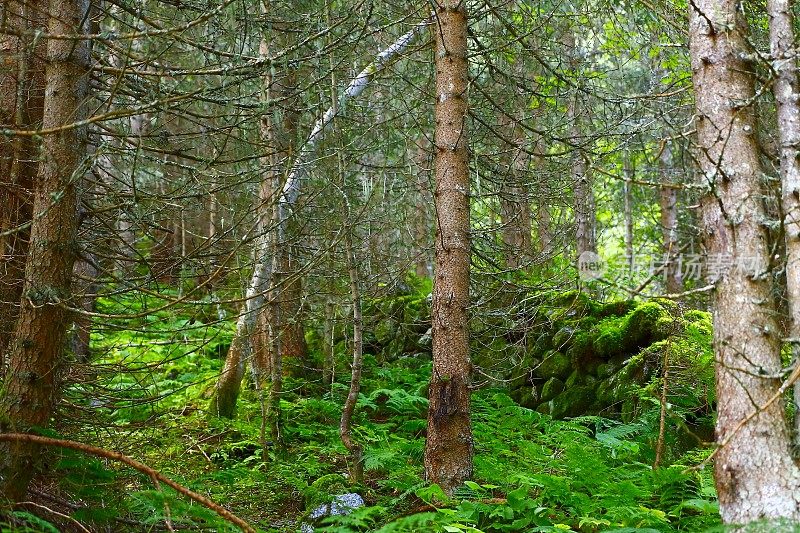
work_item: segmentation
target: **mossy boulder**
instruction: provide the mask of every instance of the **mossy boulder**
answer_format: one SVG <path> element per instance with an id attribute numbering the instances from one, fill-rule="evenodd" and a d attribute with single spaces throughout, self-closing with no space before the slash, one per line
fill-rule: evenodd
<path id="1" fill-rule="evenodd" d="M 555 418 L 561 418 L 578 416 L 588 414 L 588 409 L 595 401 L 595 392 L 593 388 L 588 386 L 578 386 L 566 389 L 551 401 L 552 406 L 550 414 Z"/>
<path id="2" fill-rule="evenodd" d="M 572 364 L 568 356 L 558 351 L 551 351 L 544 355 L 541 362 L 535 370 L 536 375 L 544 379 L 548 379 L 552 377 L 556 377 L 563 379 L 569 375 L 572 369 Z"/>
<path id="3" fill-rule="evenodd" d="M 625 323 L 623 335 L 630 348 L 644 347 L 656 341 L 662 340 L 672 334 L 678 334 L 680 323 L 662 303 L 651 301 L 640 305 L 629 314 Z"/>
<path id="4" fill-rule="evenodd" d="M 556 377 L 552 377 L 546 382 L 542 388 L 541 396 L 540 401 L 546 402 L 552 399 L 564 391 L 565 383 L 560 379 Z"/>

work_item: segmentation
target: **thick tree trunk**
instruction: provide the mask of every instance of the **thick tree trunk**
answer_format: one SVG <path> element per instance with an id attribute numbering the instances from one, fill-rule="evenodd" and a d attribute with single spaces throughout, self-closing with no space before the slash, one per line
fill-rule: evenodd
<path id="1" fill-rule="evenodd" d="M 0 423 L 3 431 L 23 432 L 47 426 L 59 396 L 58 377 L 61 371 L 63 348 L 70 315 L 61 304 L 69 301 L 73 269 L 77 246 L 78 202 L 75 183 L 83 174 L 81 166 L 86 156 L 85 128 L 73 128 L 45 136 L 35 192 L 30 248 L 26 265 L 24 293 L 18 320 L 9 345 L 9 369 L 0 398 Z M 44 128 L 56 128 L 83 118 L 88 85 L 89 41 L 53 40 L 47 43 L 47 65 L 45 75 Z M 18 443 L 0 445 L 0 496 L 16 501 L 23 497 L 35 469 L 39 452 L 28 445 Z M 84 33 L 88 10 L 88 0 L 50 0 L 48 33 L 72 35 Z"/>
<path id="2" fill-rule="evenodd" d="M 352 246 L 352 237 L 348 235 L 346 239 L 346 249 L 352 306 L 353 306 L 353 359 L 349 392 L 344 404 L 340 424 L 340 435 L 342 442 L 350 453 L 349 469 L 351 480 L 356 483 L 363 483 L 363 447 L 352 438 L 352 419 L 361 386 L 361 376 L 363 364 L 363 326 L 361 302 L 360 280 L 357 265 Z"/>
<path id="3" fill-rule="evenodd" d="M 702 202 L 702 214 L 709 265 L 732 262 L 733 268 L 718 270 L 714 298 L 714 346 L 716 355 L 718 414 L 716 429 L 718 442 L 724 443 L 715 460 L 715 477 L 722 518 L 725 523 L 747 523 L 761 519 L 778 517 L 799 518 L 797 495 L 800 474 L 791 457 L 789 435 L 782 402 L 778 401 L 765 409 L 761 407 L 779 390 L 781 369 L 780 346 L 771 289 L 770 260 L 760 179 L 763 174 L 755 135 L 758 126 L 751 103 L 754 97 L 753 68 L 745 62 L 748 52 L 746 23 L 736 0 L 696 0 L 690 9 L 690 54 L 696 101 L 696 121 L 700 167 L 709 190 Z"/>
<path id="4" fill-rule="evenodd" d="M 34 138 L 26 136 L 0 136 L 0 223 L 0 377 L 6 368 L 5 353 L 18 314 L 24 281 L 24 274 L 30 231 L 28 224 L 32 217 L 32 191 L 38 163 L 38 144 Z M 43 110 L 44 82 L 43 43 L 36 45 L 30 36 L 0 35 L 0 72 L 0 128 L 28 130 L 38 128 L 41 124 Z M 10 0 L 0 10 L 6 26 L 15 31 L 46 30 L 46 2 Z"/>
<path id="5" fill-rule="evenodd" d="M 430 386 L 426 449 L 424 458 L 426 479 L 450 493 L 472 475 L 473 444 L 470 421 L 470 367 L 468 321 L 470 262 L 469 166 L 468 137 L 466 128 L 468 71 L 467 52 L 467 14 L 465 3 L 460 0 L 444 0 L 437 5 L 435 15 L 436 54 L 435 161 L 435 202 L 437 226 L 432 314 L 433 330 L 433 367 Z"/>
<path id="6" fill-rule="evenodd" d="M 793 2 L 789 0 L 767 0 L 767 7 L 770 20 L 770 38 L 773 67 L 776 76 L 773 87 L 777 110 L 780 151 L 780 167 L 782 190 L 782 204 L 786 254 L 786 273 L 787 297 L 790 314 L 790 325 L 789 332 L 795 364 L 800 360 L 800 137 L 800 81 L 798 77 L 794 29 Z M 794 439 L 795 451 L 800 445 L 800 411 L 796 411 L 794 421 Z M 794 402 L 800 407 L 800 380 L 794 384 Z"/>

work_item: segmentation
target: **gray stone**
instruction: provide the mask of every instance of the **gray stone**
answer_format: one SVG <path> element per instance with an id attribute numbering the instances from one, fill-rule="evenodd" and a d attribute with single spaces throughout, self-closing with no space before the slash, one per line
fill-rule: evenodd
<path id="1" fill-rule="evenodd" d="M 311 520 L 316 520 L 324 517 L 331 516 L 347 515 L 355 509 L 362 507 L 366 504 L 363 499 L 358 493 L 344 493 L 346 494 L 337 495 L 331 503 L 318 506 L 308 516 Z M 314 527 L 304 522 L 301 526 L 302 533 L 314 533 Z"/>

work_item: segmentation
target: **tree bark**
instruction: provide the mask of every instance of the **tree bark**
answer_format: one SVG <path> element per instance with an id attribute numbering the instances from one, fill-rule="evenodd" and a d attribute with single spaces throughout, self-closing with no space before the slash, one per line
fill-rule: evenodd
<path id="1" fill-rule="evenodd" d="M 679 254 L 678 229 L 678 190 L 667 176 L 673 167 L 673 157 L 671 145 L 666 141 L 659 158 L 659 165 L 662 176 L 662 185 L 659 191 L 660 219 L 662 234 L 662 250 L 665 262 L 664 273 L 664 288 L 667 294 L 676 294 L 683 291 L 683 282 Z"/>
<path id="2" fill-rule="evenodd" d="M 717 269 L 713 308 L 718 412 L 716 435 L 718 442 L 727 444 L 719 450 L 715 463 L 715 477 L 722 519 L 726 523 L 743 524 L 758 520 L 782 517 L 798 519 L 797 491 L 800 474 L 791 457 L 789 435 L 782 402 L 776 401 L 767 409 L 760 408 L 779 390 L 781 369 L 780 346 L 771 289 L 770 256 L 760 180 L 763 173 L 756 137 L 757 122 L 751 103 L 755 95 L 752 66 L 746 63 L 748 30 L 737 0 L 695 0 L 690 7 L 690 55 L 695 92 L 699 163 L 708 191 L 701 203 L 705 243 L 710 265 L 722 258 L 730 261 L 734 267 Z M 736 431 L 737 426 L 751 416 L 750 420 Z"/>
<path id="3" fill-rule="evenodd" d="M 61 371 L 64 341 L 70 317 L 62 303 L 68 302 L 77 247 L 78 203 L 76 182 L 83 174 L 81 167 L 86 157 L 85 128 L 71 128 L 44 137 L 35 193 L 30 248 L 26 264 L 25 283 L 19 317 L 9 345 L 9 369 L 0 398 L 0 418 L 3 431 L 25 432 L 47 426 L 59 396 L 58 377 Z M 89 49 L 87 40 L 48 40 L 43 128 L 56 128 L 83 118 L 88 84 Z M 37 450 L 29 445 L 19 443 L 0 446 L 0 495 L 12 501 L 17 501 L 24 496 L 36 466 Z M 80 35 L 86 31 L 88 0 L 50 0 L 48 32 L 52 34 Z"/>
<path id="4" fill-rule="evenodd" d="M 429 406 L 424 464 L 426 480 L 441 486 L 449 494 L 472 475 L 473 444 L 470 421 L 470 373 L 468 321 L 470 262 L 469 165 L 468 141 L 466 125 L 468 73 L 467 46 L 467 13 L 465 3 L 460 0 L 445 0 L 437 4 L 435 15 L 436 52 L 435 163 L 435 203 L 437 226 L 433 299 L 432 303 L 433 367 L 429 392 Z"/>
<path id="5" fill-rule="evenodd" d="M 352 418 L 360 390 L 363 361 L 363 325 L 361 303 L 360 279 L 352 245 L 352 236 L 348 235 L 346 239 L 346 249 L 348 270 L 350 281 L 350 288 L 353 311 L 353 359 L 349 392 L 344 404 L 340 424 L 340 435 L 342 442 L 350 453 L 350 463 L 349 468 L 351 480 L 356 483 L 363 483 L 363 447 L 352 438 Z"/>
<path id="6" fill-rule="evenodd" d="M 25 260 L 27 255 L 30 232 L 29 224 L 32 219 L 32 188 L 38 165 L 38 144 L 34 138 L 26 136 L 11 137 L 3 135 L 0 139 L 0 239 L 0 377 L 6 368 L 5 353 L 17 318 L 24 281 Z M 28 130 L 40 127 L 43 113 L 44 81 L 43 43 L 34 41 L 28 36 L 0 35 L 0 64 L 9 66 L 0 68 L 0 129 L 17 129 Z M 46 7 L 41 0 L 25 2 L 10 0 L 0 9 L 5 23 L 11 30 L 23 32 L 46 29 Z"/>
<path id="7" fill-rule="evenodd" d="M 789 0 L 767 0 L 767 7 L 770 23 L 770 39 L 773 68 L 776 75 L 773 86 L 777 112 L 780 149 L 779 153 L 782 195 L 783 224 L 786 252 L 786 274 L 787 298 L 790 315 L 789 335 L 795 364 L 800 360 L 800 159 L 800 103 L 800 84 L 798 77 L 794 29 L 793 3 Z M 794 422 L 794 446 L 796 451 L 800 446 L 800 411 L 796 411 Z M 800 380 L 794 384 L 794 400 L 796 406 L 800 406 Z"/>

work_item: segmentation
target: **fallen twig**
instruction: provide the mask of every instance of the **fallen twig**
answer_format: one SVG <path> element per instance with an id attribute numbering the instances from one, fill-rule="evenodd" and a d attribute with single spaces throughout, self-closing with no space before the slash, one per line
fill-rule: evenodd
<path id="1" fill-rule="evenodd" d="M 35 435 L 18 433 L 0 433 L 0 442 L 24 442 L 34 444 L 71 449 L 88 454 L 121 462 L 138 471 L 169 486 L 181 494 L 214 511 L 222 518 L 238 527 L 246 533 L 256 533 L 256 529 L 247 522 L 204 496 L 189 489 L 168 478 L 154 469 L 119 452 L 108 450 L 69 440 L 52 438 Z"/>

